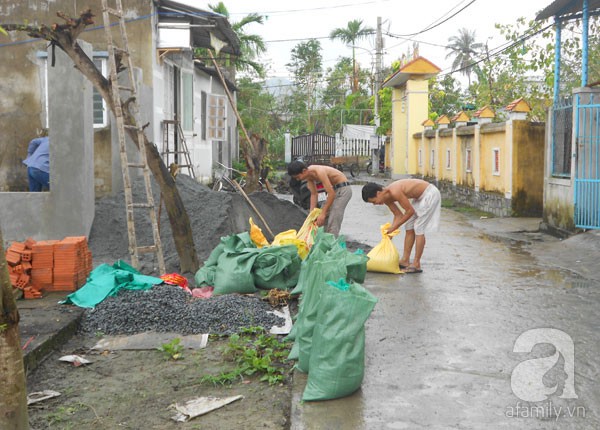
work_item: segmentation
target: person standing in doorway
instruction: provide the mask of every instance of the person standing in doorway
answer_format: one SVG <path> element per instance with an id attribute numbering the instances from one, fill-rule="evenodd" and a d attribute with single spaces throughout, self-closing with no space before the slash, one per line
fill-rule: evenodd
<path id="1" fill-rule="evenodd" d="M 425 233 L 438 230 L 441 208 L 441 195 L 436 186 L 424 180 L 411 178 L 398 180 L 385 187 L 375 183 L 367 183 L 362 190 L 362 197 L 364 201 L 376 205 L 386 204 L 394 215 L 393 222 L 388 230 L 389 234 L 404 224 L 405 236 L 403 254 L 399 262 L 400 268 L 406 273 L 422 273 L 421 258 L 426 244 Z M 412 264 L 409 262 L 413 246 L 415 247 L 415 254 Z"/>
<path id="2" fill-rule="evenodd" d="M 307 166 L 301 161 L 295 160 L 288 165 L 288 174 L 293 178 L 300 181 L 306 181 L 307 186 L 311 193 L 310 202 L 310 211 L 317 207 L 318 199 L 317 183 L 321 183 L 325 189 L 327 195 L 327 199 L 321 208 L 321 212 L 316 221 L 317 226 L 325 226 L 325 231 L 338 237 L 344 215 L 345 209 L 351 199 L 352 191 L 349 183 L 345 175 L 339 170 L 329 166 L 319 165 L 313 165 Z"/>
<path id="3" fill-rule="evenodd" d="M 49 177 L 50 170 L 49 165 L 49 145 L 48 130 L 44 129 L 39 133 L 39 137 L 30 141 L 28 148 L 28 153 L 27 157 L 23 162 L 27 167 L 29 186 L 29 192 L 39 192 L 45 189 L 50 190 Z"/>

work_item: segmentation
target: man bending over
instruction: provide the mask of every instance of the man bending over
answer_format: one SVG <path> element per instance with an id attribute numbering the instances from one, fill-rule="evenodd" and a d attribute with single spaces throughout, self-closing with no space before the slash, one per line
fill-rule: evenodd
<path id="1" fill-rule="evenodd" d="M 352 196 L 352 191 L 349 183 L 345 175 L 340 171 L 332 167 L 320 165 L 311 165 L 307 167 L 302 161 L 293 161 L 288 166 L 288 174 L 296 180 L 306 181 L 311 194 L 309 212 L 317 207 L 318 199 L 318 193 L 316 184 L 320 182 L 323 186 L 327 194 L 327 199 L 321 208 L 321 212 L 316 221 L 317 226 L 325 226 L 325 231 L 338 236 L 343 219 L 345 209 Z"/>
<path id="2" fill-rule="evenodd" d="M 441 208 L 441 198 L 439 190 L 432 184 L 420 179 L 402 179 L 394 182 L 385 187 L 375 183 L 367 183 L 362 190 L 362 197 L 364 201 L 376 205 L 386 204 L 394 215 L 393 222 L 388 230 L 389 234 L 404 224 L 405 236 L 403 254 L 399 262 L 400 267 L 406 273 L 421 273 L 421 259 L 426 242 L 425 233 L 438 230 Z M 415 244 L 415 253 L 412 265 L 410 261 L 410 255 Z M 399 207 L 403 209 L 402 213 Z"/>

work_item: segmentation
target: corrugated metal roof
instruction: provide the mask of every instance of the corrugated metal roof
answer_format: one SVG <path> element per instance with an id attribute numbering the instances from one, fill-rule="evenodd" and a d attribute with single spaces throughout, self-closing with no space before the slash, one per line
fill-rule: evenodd
<path id="1" fill-rule="evenodd" d="M 551 4 L 544 9 L 536 16 L 536 20 L 541 20 L 558 15 L 561 16 L 575 14 L 582 11 L 583 5 L 583 0 L 554 0 Z M 589 12 L 600 10 L 600 0 L 588 0 L 588 8 Z"/>

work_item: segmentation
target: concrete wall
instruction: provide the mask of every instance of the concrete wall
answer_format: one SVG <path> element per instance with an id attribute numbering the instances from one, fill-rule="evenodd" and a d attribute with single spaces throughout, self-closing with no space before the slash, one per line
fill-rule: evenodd
<path id="1" fill-rule="evenodd" d="M 51 239 L 61 239 L 66 236 L 88 236 L 94 219 L 94 162 L 92 126 L 92 93 L 91 84 L 74 68 L 71 60 L 61 50 L 56 50 L 56 65 L 48 69 L 49 99 L 50 175 L 50 191 L 37 193 L 21 192 L 0 192 L 0 223 L 5 241 L 25 240 L 28 236 L 38 240 Z M 80 41 L 83 49 L 90 55 L 92 50 L 91 45 Z M 21 168 L 26 172 L 26 167 L 21 164 Z"/>
<path id="2" fill-rule="evenodd" d="M 575 231 L 574 210 L 574 178 L 572 174 L 570 178 L 556 177 L 552 175 L 552 131 L 553 127 L 552 118 L 552 114 L 547 114 L 547 125 L 545 135 L 545 148 L 544 155 L 545 157 L 543 205 L 543 225 L 548 229 L 556 233 L 564 232 L 565 237 L 570 231 Z"/>

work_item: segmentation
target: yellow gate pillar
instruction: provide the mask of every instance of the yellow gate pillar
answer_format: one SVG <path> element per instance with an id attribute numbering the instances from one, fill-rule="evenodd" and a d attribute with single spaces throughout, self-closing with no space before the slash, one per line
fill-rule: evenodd
<path id="1" fill-rule="evenodd" d="M 404 65 L 384 82 L 382 86 L 392 88 L 392 124 L 391 147 L 391 175 L 394 180 L 408 174 L 413 175 L 418 173 L 418 142 L 413 139 L 414 134 L 422 131 L 422 119 L 428 117 L 428 79 L 437 75 L 441 69 L 420 55 Z"/>

